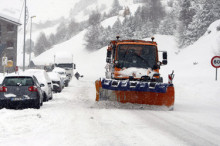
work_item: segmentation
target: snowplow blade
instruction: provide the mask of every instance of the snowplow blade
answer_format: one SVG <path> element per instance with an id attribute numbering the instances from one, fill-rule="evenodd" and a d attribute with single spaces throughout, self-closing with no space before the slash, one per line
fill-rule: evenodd
<path id="1" fill-rule="evenodd" d="M 163 83 L 142 82 L 140 81 L 124 81 L 114 80 L 104 79 L 102 80 L 96 80 L 95 85 L 96 83 L 96 101 L 107 100 L 113 101 L 117 101 L 122 103 L 126 103 L 145 104 L 150 105 L 165 106 L 170 107 L 174 105 L 174 100 L 175 96 L 173 84 Z"/>

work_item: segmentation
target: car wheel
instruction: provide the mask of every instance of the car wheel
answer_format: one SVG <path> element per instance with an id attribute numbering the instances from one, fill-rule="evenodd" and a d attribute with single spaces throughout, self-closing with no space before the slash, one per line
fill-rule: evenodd
<path id="1" fill-rule="evenodd" d="M 43 106 L 43 100 L 41 100 L 41 104 L 39 105 Z"/>
<path id="2" fill-rule="evenodd" d="M 35 109 L 40 109 L 42 103 L 40 103 L 40 99 L 38 100 L 37 100 L 34 106 Z"/>
<path id="3" fill-rule="evenodd" d="M 48 97 L 45 92 L 43 95 L 43 100 L 44 102 L 48 101 Z"/>
<path id="4" fill-rule="evenodd" d="M 50 100 L 54 99 L 53 98 L 53 92 L 51 92 L 51 95 Z"/>

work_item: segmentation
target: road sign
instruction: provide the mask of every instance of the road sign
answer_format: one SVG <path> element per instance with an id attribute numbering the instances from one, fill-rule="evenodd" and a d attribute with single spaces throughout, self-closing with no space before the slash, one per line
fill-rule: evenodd
<path id="1" fill-rule="evenodd" d="M 214 56 L 211 61 L 212 66 L 215 68 L 219 68 L 220 66 L 220 56 Z"/>
<path id="2" fill-rule="evenodd" d="M 211 63 L 214 68 L 216 68 L 216 82 L 217 80 L 217 70 L 220 66 L 220 56 L 215 56 L 211 59 Z"/>
<path id="3" fill-rule="evenodd" d="M 13 67 L 13 61 L 12 60 L 8 60 L 7 63 L 8 64 L 4 67 Z"/>
<path id="4" fill-rule="evenodd" d="M 3 56 L 5 57 L 2 57 L 2 66 L 6 66 L 8 61 L 7 57 Z"/>

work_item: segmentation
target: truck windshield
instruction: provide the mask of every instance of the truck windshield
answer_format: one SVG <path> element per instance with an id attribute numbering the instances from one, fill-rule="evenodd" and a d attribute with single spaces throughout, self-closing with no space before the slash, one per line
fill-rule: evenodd
<path id="1" fill-rule="evenodd" d="M 57 67 L 64 68 L 73 68 L 73 64 L 71 63 L 67 63 L 65 64 L 56 64 Z"/>
<path id="2" fill-rule="evenodd" d="M 124 67 L 128 68 L 129 67 L 146 68 L 153 68 L 153 67 L 156 63 L 156 46 L 150 45 L 138 45 L 128 44 L 124 45 L 124 44 L 118 46 L 118 58 L 119 68 L 123 68 Z"/>

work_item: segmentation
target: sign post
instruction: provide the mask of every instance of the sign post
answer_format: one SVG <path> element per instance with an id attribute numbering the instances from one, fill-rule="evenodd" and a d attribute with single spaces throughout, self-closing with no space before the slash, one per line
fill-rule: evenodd
<path id="1" fill-rule="evenodd" d="M 2 61 L 3 71 L 3 75 L 5 75 L 5 66 L 7 65 L 8 59 L 4 54 L 4 57 L 2 57 Z"/>
<path id="2" fill-rule="evenodd" d="M 217 70 L 220 66 L 220 56 L 214 56 L 211 60 L 211 64 L 215 69 L 216 67 L 216 82 L 217 80 Z"/>

